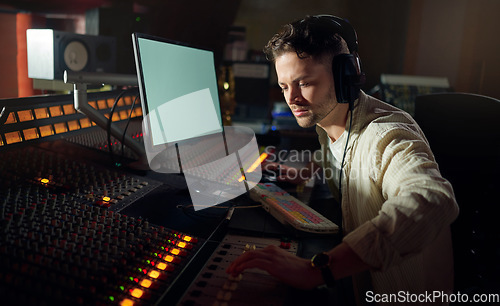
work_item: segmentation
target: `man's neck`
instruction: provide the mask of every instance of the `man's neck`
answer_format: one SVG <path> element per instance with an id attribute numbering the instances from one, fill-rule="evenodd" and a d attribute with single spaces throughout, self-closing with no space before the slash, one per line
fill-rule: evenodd
<path id="1" fill-rule="evenodd" d="M 349 106 L 348 104 L 339 104 L 338 106 L 319 123 L 317 125 L 324 129 L 327 134 L 332 142 L 335 142 L 343 133 L 345 131 Z"/>

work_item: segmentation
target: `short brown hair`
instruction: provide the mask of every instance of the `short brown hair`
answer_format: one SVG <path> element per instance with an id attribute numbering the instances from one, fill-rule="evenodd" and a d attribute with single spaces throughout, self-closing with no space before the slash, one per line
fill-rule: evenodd
<path id="1" fill-rule="evenodd" d="M 337 25 L 332 20 L 318 16 L 307 16 L 306 18 L 284 25 L 280 32 L 274 35 L 264 48 L 264 52 L 269 60 L 274 62 L 276 58 L 286 52 L 295 52 L 299 58 L 302 58 L 310 56 L 314 59 L 319 59 L 325 56 L 331 58 L 336 55 L 342 53 L 348 53 L 347 46 L 341 37 L 337 32 Z"/>

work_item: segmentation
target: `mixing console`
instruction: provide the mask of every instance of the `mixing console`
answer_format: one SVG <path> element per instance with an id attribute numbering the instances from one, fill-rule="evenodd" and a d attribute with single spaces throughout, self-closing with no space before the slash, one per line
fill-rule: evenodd
<path id="1" fill-rule="evenodd" d="M 82 133 L 64 137 L 66 141 L 87 147 L 93 149 L 107 152 L 111 149 L 114 155 L 118 157 L 124 157 L 133 160 L 137 159 L 136 155 L 129 147 L 121 145 L 121 139 L 117 139 L 111 135 L 110 140 L 112 141 L 108 141 L 108 135 L 106 131 L 101 129 L 97 129 L 89 133 Z M 143 138 L 141 122 L 136 120 L 129 121 L 129 127 L 124 123 L 117 123 L 116 125 L 123 130 L 127 127 L 126 133 L 135 140 L 143 144 Z"/>
<path id="2" fill-rule="evenodd" d="M 92 163 L 66 158 L 61 154 L 30 146 L 22 149 L 3 152 L 0 161 L 0 177 L 1 189 L 7 188 L 11 192 L 16 192 L 17 185 L 30 184 L 41 190 L 45 189 L 54 194 L 66 193 L 79 203 L 101 206 L 114 211 L 118 211 L 129 205 L 138 197 L 145 194 L 157 187 L 159 183 L 153 180 L 135 176 L 116 170 L 111 170 Z"/>
<path id="3" fill-rule="evenodd" d="M 30 147 L 2 152 L 0 167 L 0 291 L 2 304 L 13 305 L 39 304 L 43 305 L 64 304 L 116 304 L 127 305 L 157 303 L 199 247 L 199 239 L 176 231 L 153 225 L 146 220 L 126 216 L 117 212 L 158 186 L 159 182 L 103 167 L 99 165 L 67 158 L 62 155 L 36 147 Z"/>
<path id="4" fill-rule="evenodd" d="M 250 269 L 236 277 L 231 276 L 225 273 L 225 271 L 231 262 L 244 252 L 253 249 L 263 248 L 269 245 L 275 245 L 286 249 L 291 253 L 296 254 L 298 250 L 298 243 L 287 239 L 281 240 L 273 238 L 266 238 L 248 237 L 230 234 L 226 236 L 186 292 L 180 303 L 182 306 L 207 305 L 282 305 L 287 294 L 288 287 L 279 282 L 266 272 L 256 269 Z"/>
<path id="5" fill-rule="evenodd" d="M 253 269 L 234 279 L 225 274 L 226 266 L 245 250 L 264 247 L 270 244 L 281 245 L 296 254 L 298 243 L 268 238 L 225 235 L 227 228 L 218 226 L 226 211 L 219 206 L 196 214 L 183 188 L 185 182 L 177 182 L 178 175 L 164 180 L 176 183 L 171 185 L 163 181 L 164 177 L 110 166 L 108 137 L 107 132 L 96 128 L 92 122 L 74 109 L 71 95 L 55 96 L 5 100 L 1 103 L 7 107 L 0 116 L 0 305 L 170 305 L 179 303 L 184 305 L 251 304 L 282 304 L 289 289 L 264 272 Z M 141 131 L 141 109 L 138 105 L 132 110 L 132 96 L 119 103 L 112 120 L 122 129 L 127 126 L 127 133 L 139 142 L 143 141 Z M 219 148 L 197 141 L 195 147 L 183 146 L 184 165 L 190 169 L 221 157 Z M 115 101 L 116 92 L 88 94 L 89 104 L 105 116 Z M 126 147 L 122 150 L 120 139 L 111 137 L 114 157 L 125 157 L 125 162 L 137 160 L 137 156 Z M 243 178 L 239 172 L 229 177 L 225 172 L 210 169 L 210 174 L 222 182 Z M 240 157 L 245 161 L 255 161 L 259 156 L 250 158 L 240 151 Z M 242 166 L 247 173 L 254 165 L 243 162 Z M 198 176 L 205 178 L 206 172 L 201 171 Z M 201 156 L 199 146 L 203 147 Z"/>
<path id="6" fill-rule="evenodd" d="M 0 213 L 0 288 L 3 303 L 9 305 L 112 304 L 129 305 L 153 303 L 158 301 L 197 248 L 198 240 L 185 234 L 150 225 L 147 221 L 128 217 L 96 206 L 81 204 L 74 197 L 63 194 L 53 194 L 45 187 L 41 193 L 38 186 L 28 185 L 13 192 L 9 190 L 3 192 Z"/>

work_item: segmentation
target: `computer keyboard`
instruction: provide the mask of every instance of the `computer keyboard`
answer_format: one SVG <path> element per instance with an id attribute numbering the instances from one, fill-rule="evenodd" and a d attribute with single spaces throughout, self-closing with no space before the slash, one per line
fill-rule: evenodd
<path id="1" fill-rule="evenodd" d="M 330 234 L 337 233 L 339 229 L 337 225 L 313 209 L 291 195 L 273 183 L 258 183 L 254 188 L 250 190 L 250 197 L 255 201 L 262 203 L 263 208 L 283 224 L 288 224 L 299 230 L 313 233 Z"/>

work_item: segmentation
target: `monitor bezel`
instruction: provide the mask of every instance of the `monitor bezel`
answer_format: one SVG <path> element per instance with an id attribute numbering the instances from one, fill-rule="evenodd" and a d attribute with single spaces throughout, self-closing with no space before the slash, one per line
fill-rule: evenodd
<path id="1" fill-rule="evenodd" d="M 146 119 L 149 113 L 149 106 L 145 89 L 143 86 L 145 84 L 139 44 L 139 39 L 146 39 L 159 42 L 195 49 L 206 51 L 211 53 L 214 60 L 214 70 L 216 83 L 217 95 L 216 95 L 219 106 L 218 114 L 221 126 L 221 132 L 224 133 L 224 128 L 222 112 L 222 108 L 220 103 L 217 73 L 217 68 L 215 65 L 215 54 L 213 50 L 208 48 L 184 42 L 179 41 L 144 33 L 134 32 L 132 35 L 133 47 L 136 67 L 136 71 L 138 78 L 138 85 L 141 102 L 141 106 L 145 123 L 143 121 L 143 128 L 148 130 L 143 132 L 143 137 L 152 137 L 152 132 L 150 123 Z M 179 141 L 155 145 L 154 146 L 151 138 L 148 142 L 144 141 L 145 146 L 147 142 L 153 152 L 164 147 L 184 142 L 192 142 L 199 138 L 201 139 L 206 136 L 210 136 L 210 134 Z"/>

